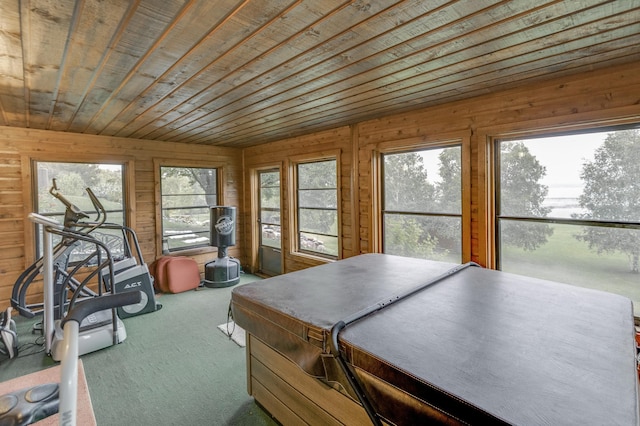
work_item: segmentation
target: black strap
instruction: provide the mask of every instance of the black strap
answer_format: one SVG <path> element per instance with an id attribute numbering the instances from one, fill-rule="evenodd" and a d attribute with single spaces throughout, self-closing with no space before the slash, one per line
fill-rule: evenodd
<path id="1" fill-rule="evenodd" d="M 334 324 L 331 329 L 331 335 L 330 346 L 332 355 L 336 358 L 349 383 L 362 405 L 370 419 L 373 425 L 381 426 L 382 424 L 377 414 L 363 388 L 360 384 L 356 376 L 342 356 L 339 348 L 338 335 L 346 326 L 367 316 L 377 311 L 385 308 L 449 277 L 471 266 L 481 266 L 473 262 L 469 262 L 454 267 L 442 274 L 415 287 L 382 300 L 361 310 Z"/>

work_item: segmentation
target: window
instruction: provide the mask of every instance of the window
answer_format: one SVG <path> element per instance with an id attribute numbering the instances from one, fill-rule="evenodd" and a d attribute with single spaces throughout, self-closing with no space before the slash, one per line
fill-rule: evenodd
<path id="1" fill-rule="evenodd" d="M 259 172 L 259 198 L 258 203 L 260 218 L 260 226 L 261 230 L 260 237 L 260 245 L 266 246 L 278 249 L 281 248 L 281 220 L 280 203 L 281 199 L 280 190 L 280 174 L 279 170 L 270 170 Z"/>
<path id="2" fill-rule="evenodd" d="M 299 251 L 311 253 L 333 258 L 338 258 L 338 210 L 337 161 L 334 159 L 301 163 L 296 165 L 297 177 L 297 242 Z"/>
<path id="3" fill-rule="evenodd" d="M 382 154 L 382 243 L 384 253 L 417 258 L 448 261 L 460 263 L 462 259 L 461 145 L 447 147 Z"/>
<path id="4" fill-rule="evenodd" d="M 42 215 L 51 217 L 63 224 L 66 205 L 50 193 L 54 178 L 59 195 L 91 217 L 85 221 L 93 221 L 97 219 L 98 214 L 85 189 L 90 188 L 106 211 L 106 222 L 125 225 L 124 184 L 124 167 L 119 165 L 92 163 L 78 163 L 48 162 L 34 161 L 34 167 L 36 171 L 34 182 L 36 196 L 34 202 L 34 210 Z M 93 231 L 92 235 L 107 243 L 113 257 L 123 256 L 125 248 L 122 242 L 122 231 L 104 228 Z M 69 261 L 73 263 L 81 259 L 84 250 L 81 243 L 71 254 Z M 42 228 L 38 226 L 36 242 L 36 250 L 37 256 L 42 256 Z M 54 235 L 54 245 L 60 240 Z"/>
<path id="5" fill-rule="evenodd" d="M 208 246 L 210 241 L 210 206 L 218 205 L 218 169 L 214 168 L 184 167 L 176 167 L 160 166 L 161 182 L 161 199 L 162 237 L 170 252 L 180 250 Z"/>
<path id="6" fill-rule="evenodd" d="M 640 304 L 640 131 L 633 128 L 607 131 L 515 140 L 496 140 L 496 243 L 497 267 L 505 271 L 617 293 L 629 297 L 635 302 L 637 316 Z"/>

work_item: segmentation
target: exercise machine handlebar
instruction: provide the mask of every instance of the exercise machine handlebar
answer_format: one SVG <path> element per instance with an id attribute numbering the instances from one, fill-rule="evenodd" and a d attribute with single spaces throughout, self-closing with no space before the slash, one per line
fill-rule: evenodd
<path id="1" fill-rule="evenodd" d="M 109 294 L 89 299 L 77 304 L 65 317 L 61 322 L 62 328 L 69 321 L 76 321 L 79 325 L 87 316 L 99 311 L 140 303 L 142 296 L 140 291 L 127 291 L 121 293 Z"/>
<path id="2" fill-rule="evenodd" d="M 88 233 L 102 225 L 106 220 L 106 210 L 89 186 L 85 189 L 96 211 L 97 215 L 95 219 L 91 222 L 81 222 L 81 220 L 90 218 L 90 216 L 66 198 L 58 189 L 56 180 L 54 177 L 49 193 L 65 205 L 66 209 L 64 224 L 67 229 L 72 229 L 78 226 L 85 228 L 89 228 Z"/>
<path id="3" fill-rule="evenodd" d="M 56 229 L 64 229 L 61 223 L 56 220 L 42 215 L 38 213 L 30 212 L 28 217 L 32 222 Z"/>
<path id="4" fill-rule="evenodd" d="M 75 306 L 69 313 L 62 322 L 63 328 L 63 348 L 62 352 L 60 390 L 59 413 L 60 425 L 76 426 L 77 406 L 78 348 L 78 339 L 79 327 L 82 320 L 93 313 L 100 311 L 138 303 L 141 301 L 142 295 L 140 291 L 129 291 L 127 292 L 106 295 L 87 300 Z"/>
<path id="5" fill-rule="evenodd" d="M 85 188 L 85 189 L 97 213 L 96 219 L 92 222 L 80 223 L 77 224 L 89 228 L 89 230 L 84 232 L 89 233 L 101 226 L 106 222 L 107 216 L 106 210 L 102 204 L 92 191 L 90 187 Z"/>
<path id="6" fill-rule="evenodd" d="M 68 200 L 65 196 L 60 193 L 57 187 L 56 179 L 54 177 L 52 185 L 49 191 L 50 194 L 59 200 L 75 215 L 79 218 L 88 218 L 90 217 L 75 205 Z"/>

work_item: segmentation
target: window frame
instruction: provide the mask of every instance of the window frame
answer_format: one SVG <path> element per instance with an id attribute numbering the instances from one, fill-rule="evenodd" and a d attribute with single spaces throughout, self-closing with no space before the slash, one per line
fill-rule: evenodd
<path id="1" fill-rule="evenodd" d="M 497 269 L 496 242 L 496 181 L 495 168 L 496 155 L 495 151 L 496 140 L 505 139 L 522 139 L 543 136 L 552 136 L 574 132 L 595 131 L 604 131 L 625 126 L 632 126 L 640 124 L 640 119 L 636 114 L 622 117 L 599 118 L 584 120 L 574 124 L 559 123 L 557 118 L 511 123 L 507 125 L 501 125 L 476 129 L 477 149 L 476 166 L 478 171 L 477 208 L 477 232 L 478 236 L 477 253 L 477 262 L 488 268 Z"/>
<path id="2" fill-rule="evenodd" d="M 25 250 L 24 263 L 25 269 L 39 258 L 36 239 L 38 235 L 35 226 L 30 226 L 31 222 L 28 218 L 28 213 L 36 211 L 37 201 L 37 163 L 77 163 L 84 164 L 117 165 L 122 167 L 123 185 L 123 217 L 124 225 L 135 229 L 136 221 L 134 213 L 136 209 L 134 193 L 135 173 L 135 162 L 132 158 L 123 156 L 109 157 L 83 154 L 75 155 L 71 162 L 68 155 L 48 154 L 44 157 L 39 155 L 21 155 L 22 175 L 30 177 L 23 180 L 23 204 L 26 208 L 23 219 L 25 224 L 23 233 Z"/>
<path id="3" fill-rule="evenodd" d="M 289 193 L 293 195 L 289 197 L 290 213 L 290 221 L 292 225 L 289 230 L 290 251 L 292 255 L 317 260 L 324 262 L 330 262 L 342 258 L 342 250 L 341 187 L 341 178 L 340 151 L 330 151 L 326 152 L 297 156 L 293 156 L 289 158 Z M 298 189 L 298 165 L 302 164 L 314 163 L 325 161 L 336 161 L 336 199 L 337 227 L 336 234 L 338 255 L 330 255 L 310 250 L 306 250 L 300 247 L 299 212 Z"/>
<path id="4" fill-rule="evenodd" d="M 383 253 L 383 233 L 384 224 L 382 215 L 384 178 L 383 173 L 383 155 L 423 150 L 444 148 L 452 146 L 460 146 L 461 152 L 461 252 L 461 263 L 471 262 L 471 144 L 471 131 L 456 131 L 454 132 L 444 132 L 434 135 L 409 138 L 401 140 L 392 140 L 378 143 L 372 151 L 372 201 L 371 205 L 372 211 L 372 233 L 371 238 L 373 252 Z"/>
<path id="5" fill-rule="evenodd" d="M 463 143 L 460 139 L 459 141 L 448 141 L 442 144 L 434 143 L 427 146 L 414 146 L 410 148 L 401 148 L 390 150 L 380 152 L 380 201 L 378 210 L 380 217 L 380 230 L 379 235 L 381 252 L 384 252 L 385 242 L 385 214 L 414 216 L 422 218 L 459 218 L 461 227 L 461 242 L 460 240 L 461 255 L 460 263 L 463 263 L 463 244 L 462 230 L 464 221 L 463 216 L 464 209 L 463 190 L 464 184 L 463 180 L 464 170 L 462 170 Z M 460 205 L 460 213 L 453 213 L 399 210 L 387 209 L 385 205 L 385 190 L 386 186 L 385 159 L 386 156 L 406 154 L 441 149 L 452 148 L 459 147 L 460 151 L 461 170 Z"/>
<path id="6" fill-rule="evenodd" d="M 162 184 L 161 167 L 188 168 L 193 168 L 216 169 L 216 177 L 217 205 L 225 205 L 224 190 L 225 163 L 220 162 L 208 162 L 188 160 L 181 160 L 162 158 L 154 158 L 153 162 L 154 164 L 156 203 L 156 218 L 155 222 L 156 234 L 156 256 L 160 257 L 165 254 L 163 249 L 162 200 Z M 196 246 L 169 251 L 173 255 L 179 254 L 188 256 L 203 253 L 209 253 L 218 249 L 209 244 Z"/>
<path id="7" fill-rule="evenodd" d="M 578 226 L 586 226 L 604 228 L 629 229 L 640 230 L 640 220 L 633 222 L 628 222 L 613 220 L 596 220 L 550 217 L 552 218 L 505 215 L 500 213 L 501 202 L 500 171 L 500 143 L 505 142 L 539 139 L 557 136 L 567 136 L 618 131 L 640 128 L 640 122 L 635 125 L 627 123 L 614 126 L 593 127 L 589 126 L 562 132 L 547 133 L 543 131 L 505 137 L 492 137 L 491 141 L 493 186 L 492 203 L 492 214 L 491 218 L 493 233 L 493 268 L 501 270 L 501 255 L 500 251 L 501 243 L 500 236 L 501 232 L 500 221 L 504 220 L 523 223 L 536 223 Z"/>

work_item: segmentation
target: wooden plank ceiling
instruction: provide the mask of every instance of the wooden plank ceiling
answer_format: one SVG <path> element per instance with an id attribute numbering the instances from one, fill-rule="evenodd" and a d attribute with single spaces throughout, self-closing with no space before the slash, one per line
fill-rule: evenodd
<path id="1" fill-rule="evenodd" d="M 456 100 L 534 81 L 640 60 L 640 0 L 567 0 L 563 1 L 523 0 L 428 0 L 402 1 L 380 0 L 333 1 L 255 0 L 0 0 L 0 125 L 104 135 L 239 147 L 249 146 L 430 105 Z"/>

